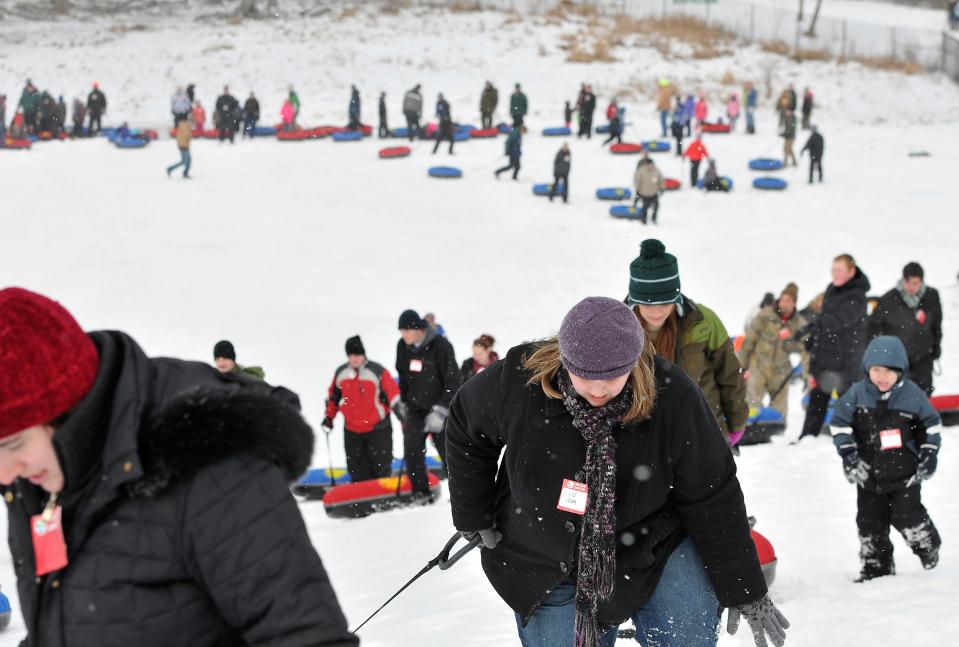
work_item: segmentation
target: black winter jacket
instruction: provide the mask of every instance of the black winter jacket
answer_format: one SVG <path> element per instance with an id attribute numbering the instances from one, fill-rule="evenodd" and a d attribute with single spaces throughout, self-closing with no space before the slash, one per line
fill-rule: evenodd
<path id="1" fill-rule="evenodd" d="M 810 370 L 815 375 L 825 371 L 839 372 L 847 376 L 858 376 L 861 360 L 867 343 L 866 308 L 866 294 L 870 288 L 869 280 L 857 266 L 854 276 L 844 285 L 838 288 L 831 284 L 826 289 L 821 313 L 810 326 L 810 335 L 807 341 L 807 347 L 811 356 Z"/>
<path id="2" fill-rule="evenodd" d="M 824 140 L 821 134 L 817 132 L 813 132 L 810 136 L 805 145 L 803 146 L 802 151 L 809 151 L 811 159 L 815 161 L 823 159 L 824 149 Z"/>
<path id="3" fill-rule="evenodd" d="M 527 345 L 512 348 L 504 359 L 467 381 L 454 399 L 447 425 L 447 463 L 454 525 L 462 531 L 497 527 L 504 537 L 494 550 L 482 550 L 482 564 L 489 580 L 504 601 L 527 621 L 549 591 L 575 571 L 582 516 L 557 510 L 563 479 L 582 481 L 587 447 L 561 400 L 548 398 L 540 387 L 526 385 L 531 373 L 522 367 L 523 357 L 535 347 Z M 686 535 L 693 536 L 722 605 L 729 606 L 759 599 L 767 591 L 747 522 L 743 498 L 732 456 L 700 389 L 679 368 L 657 356 L 655 366 L 658 400 L 651 419 L 616 430 L 616 582 L 611 599 L 600 603 L 598 619 L 606 625 L 618 624 L 644 603 L 655 589 L 667 558 Z"/>
<path id="4" fill-rule="evenodd" d="M 253 98 L 248 98 L 245 103 L 243 113 L 245 118 L 250 119 L 259 119 L 260 115 L 260 107 L 257 99 Z"/>
<path id="5" fill-rule="evenodd" d="M 560 149 L 557 153 L 554 160 L 554 176 L 566 176 L 570 173 L 571 159 L 571 152 Z"/>
<path id="6" fill-rule="evenodd" d="M 297 411 L 272 395 L 267 384 L 218 373 L 211 367 L 194 362 L 147 358 L 134 341 L 120 332 L 91 333 L 100 355 L 100 366 L 93 388 L 57 428 L 53 441 L 67 481 L 61 497 L 69 563 L 64 569 L 37 579 L 28 519 L 42 510 L 48 495 L 22 478 L 3 490 L 9 513 L 9 541 L 28 637 L 23 644 L 29 647 L 218 647 L 252 645 L 341 647 L 359 644 L 348 632 L 343 614 L 287 485 L 308 467 L 314 435 Z"/>
<path id="7" fill-rule="evenodd" d="M 419 346 L 407 345 L 402 339 L 398 340 L 396 367 L 398 374 L 402 400 L 411 406 L 427 412 L 435 405 L 448 408 L 454 395 L 462 383 L 459 368 L 455 359 L 453 347 L 445 337 L 439 336 L 433 328 L 429 328 L 423 342 Z"/>
<path id="8" fill-rule="evenodd" d="M 234 112 L 239 106 L 237 99 L 231 95 L 221 95 L 217 100 L 215 104 L 215 111 L 221 115 L 221 119 L 226 120 L 232 120 Z"/>
<path id="9" fill-rule="evenodd" d="M 941 354 L 942 320 L 942 306 L 938 291 L 926 286 L 926 291 L 915 310 L 909 307 L 903 299 L 898 289 L 892 289 L 882 297 L 868 321 L 869 339 L 881 335 L 892 335 L 898 337 L 905 345 L 909 364 L 914 367 L 939 358 Z M 920 323 L 918 316 L 919 311 L 923 312 L 924 322 Z"/>

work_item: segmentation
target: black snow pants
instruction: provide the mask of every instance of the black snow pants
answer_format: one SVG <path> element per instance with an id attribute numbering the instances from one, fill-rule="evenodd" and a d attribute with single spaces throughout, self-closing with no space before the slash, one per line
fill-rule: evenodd
<path id="1" fill-rule="evenodd" d="M 430 411 L 420 409 L 410 406 L 407 418 L 403 426 L 405 467 L 411 482 L 413 492 L 429 493 L 428 473 L 425 461 L 427 436 L 424 432 L 425 420 Z M 445 432 L 432 434 L 434 444 L 444 465 L 446 455 Z"/>
<path id="2" fill-rule="evenodd" d="M 392 429 L 388 419 L 385 426 L 379 426 L 369 432 L 359 433 L 345 430 L 344 439 L 347 465 L 347 469 L 353 482 L 390 476 L 393 456 L 392 435 Z"/>
<path id="3" fill-rule="evenodd" d="M 937 551 L 941 543 L 941 538 L 921 501 L 920 484 L 882 494 L 857 487 L 857 525 L 859 534 L 862 575 L 866 579 L 895 573 L 892 544 L 889 537 L 890 525 L 899 531 L 914 554 L 921 556 Z"/>

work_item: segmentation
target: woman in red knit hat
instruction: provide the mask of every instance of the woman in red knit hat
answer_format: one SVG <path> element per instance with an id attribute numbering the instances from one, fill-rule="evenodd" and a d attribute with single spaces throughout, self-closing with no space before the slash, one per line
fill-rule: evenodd
<path id="1" fill-rule="evenodd" d="M 298 412 L 298 401 L 292 392 L 239 376 L 223 375 L 204 363 L 147 357 L 133 339 L 120 332 L 85 333 L 60 304 L 24 289 L 0 289 L 0 489 L 8 506 L 10 546 L 29 644 L 59 647 L 160 647 L 241 644 L 352 646 L 356 644 L 287 486 L 308 467 L 314 436 Z"/>

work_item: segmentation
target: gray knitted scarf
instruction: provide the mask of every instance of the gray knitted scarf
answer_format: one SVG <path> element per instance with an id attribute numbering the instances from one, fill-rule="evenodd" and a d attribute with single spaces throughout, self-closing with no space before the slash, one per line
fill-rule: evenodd
<path id="1" fill-rule="evenodd" d="M 587 506 L 583 519 L 579 548 L 576 590 L 576 613 L 574 635 L 574 647 L 595 647 L 599 645 L 600 633 L 597 618 L 598 599 L 609 599 L 613 590 L 615 579 L 616 518 L 615 513 L 616 464 L 615 459 L 616 447 L 613 432 L 631 405 L 632 395 L 629 383 L 622 393 L 603 407 L 590 407 L 579 399 L 565 370 L 560 370 L 558 379 L 565 407 L 573 417 L 573 425 L 582 435 L 587 444 L 586 462 L 584 468 L 588 490 Z"/>
<path id="2" fill-rule="evenodd" d="M 897 289 L 902 299 L 910 309 L 915 310 L 918 308 L 920 302 L 924 296 L 926 291 L 926 287 L 924 284 L 918 293 L 914 295 L 910 295 L 905 289 L 903 280 L 900 279 L 897 284 Z"/>

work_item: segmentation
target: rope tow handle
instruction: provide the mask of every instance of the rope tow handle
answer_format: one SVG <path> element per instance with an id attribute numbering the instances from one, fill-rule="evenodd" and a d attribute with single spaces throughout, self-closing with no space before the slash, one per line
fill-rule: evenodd
<path id="1" fill-rule="evenodd" d="M 419 578 L 437 566 L 446 571 L 470 551 L 481 543 L 481 538 L 478 533 L 469 543 L 450 557 L 453 547 L 462 536 L 457 532 L 450 539 L 439 554 L 430 560 L 425 566 L 352 632 L 356 634 L 374 617 Z"/>

